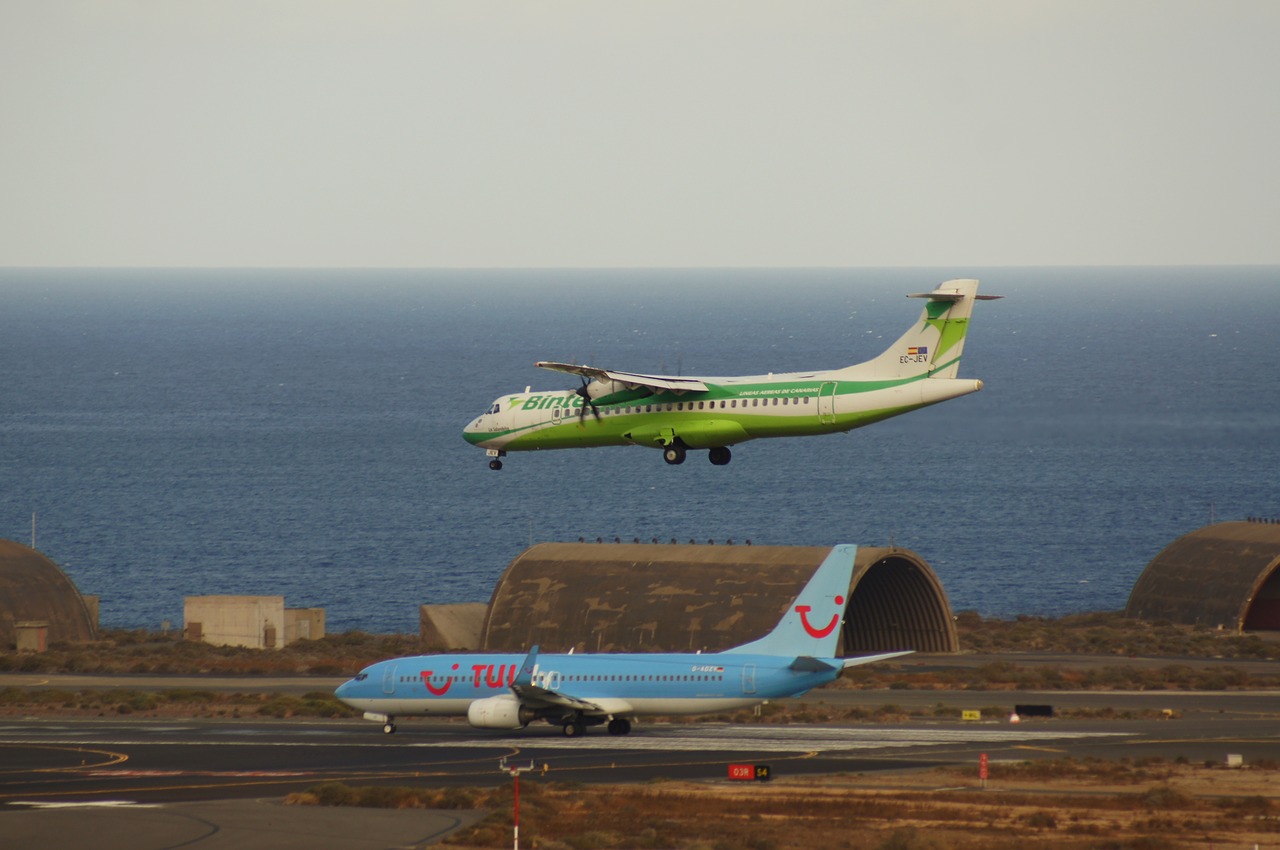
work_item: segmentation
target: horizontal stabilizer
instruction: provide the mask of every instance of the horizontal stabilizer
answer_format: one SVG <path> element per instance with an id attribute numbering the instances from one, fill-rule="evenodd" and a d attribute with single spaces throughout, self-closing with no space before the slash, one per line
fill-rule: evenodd
<path id="1" fill-rule="evenodd" d="M 789 669 L 799 672 L 815 672 L 813 673 L 832 671 L 840 668 L 821 660 L 810 656 L 799 656 L 789 665 Z"/>
<path id="2" fill-rule="evenodd" d="M 842 659 L 842 665 L 845 669 L 855 666 L 882 661 L 907 655 L 913 654 L 914 650 L 908 650 L 882 654 Z"/>
<path id="3" fill-rule="evenodd" d="M 949 292 L 936 292 L 916 293 L 909 294 L 905 297 L 912 298 L 926 298 L 932 301 L 953 302 L 957 302 L 965 297 L 963 293 Z M 997 300 L 1005 297 L 1000 295 L 975 295 L 972 296 L 974 300 Z"/>

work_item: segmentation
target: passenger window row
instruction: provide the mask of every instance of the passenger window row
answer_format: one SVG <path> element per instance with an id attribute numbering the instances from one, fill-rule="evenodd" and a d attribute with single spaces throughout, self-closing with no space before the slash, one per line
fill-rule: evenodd
<path id="1" fill-rule="evenodd" d="M 800 405 L 808 405 L 812 402 L 810 396 L 764 399 L 741 399 L 741 406 L 738 399 L 730 400 L 687 402 L 636 405 L 612 408 L 602 408 L 597 412 L 601 415 L 616 415 L 636 413 L 667 412 L 675 412 L 712 409 L 732 409 L 736 408 Z M 557 409 L 553 414 L 558 418 L 563 414 Z"/>

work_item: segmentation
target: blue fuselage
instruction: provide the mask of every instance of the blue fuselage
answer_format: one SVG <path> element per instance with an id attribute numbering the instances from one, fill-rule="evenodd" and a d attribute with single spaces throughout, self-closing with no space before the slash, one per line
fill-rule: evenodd
<path id="1" fill-rule="evenodd" d="M 539 654 L 533 675 L 533 685 L 576 699 L 615 705 L 617 715 L 693 714 L 740 708 L 772 699 L 797 696 L 836 678 L 842 662 L 825 658 L 820 670 L 797 670 L 789 657 L 718 652 L 714 654 Z M 395 716 L 426 715 L 465 715 L 472 701 L 508 694 L 525 656 L 520 654 L 459 654 L 402 657 L 373 664 L 337 689 L 336 696 L 344 702 L 366 712 Z"/>

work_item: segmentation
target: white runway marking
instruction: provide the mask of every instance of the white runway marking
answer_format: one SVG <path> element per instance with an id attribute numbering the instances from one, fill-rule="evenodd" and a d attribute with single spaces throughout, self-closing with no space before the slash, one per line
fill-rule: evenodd
<path id="1" fill-rule="evenodd" d="M 54 735 L 28 735 L 8 737 L 9 728 L 0 726 L 0 743 L 11 745 L 71 745 L 105 747 L 154 746 L 265 746 L 293 748 L 349 747 L 521 749 L 744 752 L 862 752 L 908 748 L 988 744 L 994 746 L 1039 745 L 1054 741 L 1131 737 L 1137 733 L 1070 731 L 1018 728 L 996 725 L 927 727 L 923 728 L 706 725 L 702 726 L 638 725 L 630 735 L 614 736 L 597 727 L 578 738 L 567 738 L 539 724 L 527 733 L 469 736 L 464 726 L 424 739 L 409 728 L 394 736 L 369 734 L 364 741 L 308 734 L 305 740 L 272 739 L 259 731 L 215 730 L 213 740 L 189 739 L 181 734 L 197 730 L 175 726 L 159 727 L 169 734 L 144 738 L 136 735 L 128 737 L 109 736 L 85 738 L 81 735 L 60 737 L 53 728 Z"/>
<path id="2" fill-rule="evenodd" d="M 941 728 L 931 729 L 792 727 L 700 727 L 694 728 L 641 727 L 628 736 L 613 736 L 592 730 L 582 737 L 571 739 L 541 736 L 512 736 L 508 738 L 411 743 L 416 747 L 487 747 L 509 745 L 523 750 L 556 748 L 687 751 L 837 752 L 971 744 L 1012 745 L 1070 739 L 1123 737 L 1129 734 L 1120 732 L 1073 732 L 1018 730 L 995 727 Z"/>

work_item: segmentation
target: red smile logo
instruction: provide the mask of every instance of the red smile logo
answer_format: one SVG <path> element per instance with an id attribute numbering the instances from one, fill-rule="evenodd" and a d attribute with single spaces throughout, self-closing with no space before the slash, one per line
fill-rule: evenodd
<path id="1" fill-rule="evenodd" d="M 824 627 L 819 628 L 810 623 L 808 616 L 813 607 L 807 605 L 797 605 L 795 609 L 800 616 L 802 627 L 812 637 L 819 639 L 827 637 L 836 627 L 839 623 L 840 617 L 839 612 L 834 613 L 829 623 Z M 834 600 L 837 606 L 844 606 L 844 596 L 836 596 Z"/>
<path id="2" fill-rule="evenodd" d="M 424 684 L 428 691 L 436 696 L 442 696 L 449 690 L 454 680 L 452 676 L 445 676 L 443 686 L 434 685 L 431 678 L 435 672 L 431 670 L 423 670 L 420 674 Z M 457 670 L 459 665 L 453 664 L 453 670 Z"/>

